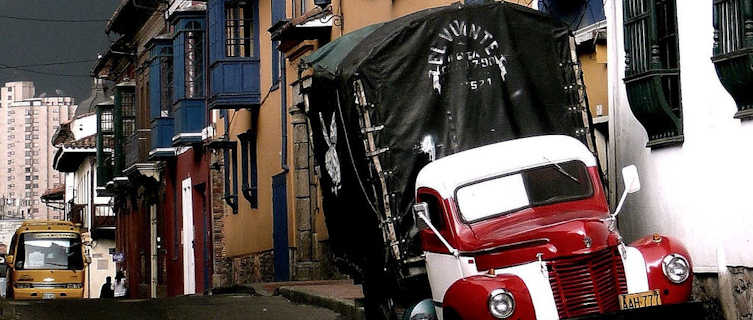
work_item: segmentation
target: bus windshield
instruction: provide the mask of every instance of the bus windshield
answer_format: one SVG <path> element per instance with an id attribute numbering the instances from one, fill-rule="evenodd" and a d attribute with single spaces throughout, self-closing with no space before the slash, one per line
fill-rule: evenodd
<path id="1" fill-rule="evenodd" d="M 16 254 L 17 258 L 16 269 L 35 270 L 58 269 L 69 270 L 79 270 L 83 269 L 84 263 L 81 245 L 81 240 L 80 235 L 76 233 L 54 232 L 36 232 L 21 234 L 18 248 Z"/>

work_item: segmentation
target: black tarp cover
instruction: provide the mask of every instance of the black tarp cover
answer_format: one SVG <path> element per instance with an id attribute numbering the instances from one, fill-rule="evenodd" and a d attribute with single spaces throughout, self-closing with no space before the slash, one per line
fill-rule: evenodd
<path id="1" fill-rule="evenodd" d="M 398 272 L 405 258 L 420 253 L 410 209 L 414 199 L 414 181 L 419 170 L 432 159 L 491 143 L 522 137 L 546 134 L 567 134 L 585 141 L 582 112 L 572 99 L 574 84 L 569 33 L 566 26 L 533 10 L 509 3 L 494 3 L 477 6 L 454 5 L 424 10 L 368 29 L 353 32 L 352 36 L 330 43 L 304 61 L 315 70 L 307 109 L 314 146 L 315 159 L 320 166 L 324 213 L 333 251 L 356 277 L 385 270 Z M 393 215 L 400 249 L 398 258 L 393 252 L 379 225 L 392 223 L 386 216 L 387 206 Z M 366 106 L 361 104 L 357 82 L 362 84 Z M 367 132 L 372 132 L 374 147 L 370 146 Z"/>

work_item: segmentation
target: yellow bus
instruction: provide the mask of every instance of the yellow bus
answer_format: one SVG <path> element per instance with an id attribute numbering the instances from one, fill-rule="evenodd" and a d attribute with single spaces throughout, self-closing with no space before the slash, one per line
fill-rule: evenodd
<path id="1" fill-rule="evenodd" d="M 8 266 L 7 281 L 7 297 L 11 299 L 25 300 L 30 299 L 60 299 L 83 298 L 84 293 L 85 271 L 90 260 L 86 255 L 82 242 L 80 228 L 69 221 L 44 220 L 46 221 L 26 221 L 16 231 L 13 237 L 5 259 Z"/>

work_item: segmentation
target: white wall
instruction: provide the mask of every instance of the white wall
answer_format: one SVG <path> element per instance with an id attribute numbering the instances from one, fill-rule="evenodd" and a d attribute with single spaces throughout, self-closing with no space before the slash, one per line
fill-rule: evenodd
<path id="1" fill-rule="evenodd" d="M 91 226 L 91 213 L 92 203 L 91 172 L 92 168 L 90 161 L 94 156 L 87 156 L 81 163 L 75 173 L 75 204 L 85 204 L 87 207 L 82 212 L 83 227 L 89 229 Z"/>
<path id="2" fill-rule="evenodd" d="M 652 150 L 645 147 L 647 140 L 646 132 L 633 115 L 628 104 L 622 79 L 624 75 L 624 54 L 621 0 L 607 0 L 609 62 L 610 132 L 617 171 L 625 165 L 635 164 L 640 172 L 642 189 L 637 193 L 629 196 L 620 219 L 620 227 L 626 239 L 632 241 L 642 236 L 656 232 L 677 237 L 688 246 L 697 272 L 712 272 L 716 270 L 719 249 L 722 265 L 753 266 L 753 203 L 751 199 L 753 177 L 753 121 L 742 122 L 732 117 L 737 110 L 731 97 L 721 85 L 711 61 L 713 39 L 712 12 L 712 0 L 676 1 L 679 33 L 682 102 L 685 143 L 680 146 Z M 620 177 L 616 191 L 622 192 L 622 182 Z"/>
<path id="3" fill-rule="evenodd" d="M 73 134 L 75 140 L 77 140 L 96 134 L 96 114 L 92 114 L 87 116 L 79 118 L 74 119 L 71 124 L 70 129 Z"/>
<path id="4" fill-rule="evenodd" d="M 87 283 L 86 294 L 91 294 L 87 297 L 94 298 L 99 298 L 101 287 L 106 281 L 106 277 L 108 276 L 112 277 L 111 282 L 115 281 L 116 264 L 113 262 L 112 257 L 109 253 L 109 248 L 115 248 L 115 241 L 107 239 L 97 239 L 95 242 L 96 245 L 91 249 L 90 254 L 92 258 L 92 262 L 89 266 L 87 278 L 89 277 Z"/>

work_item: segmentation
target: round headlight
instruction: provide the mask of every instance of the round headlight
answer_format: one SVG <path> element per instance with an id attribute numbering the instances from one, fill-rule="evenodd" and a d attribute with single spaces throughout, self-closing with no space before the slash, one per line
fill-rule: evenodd
<path id="1" fill-rule="evenodd" d="M 673 253 L 675 254 L 670 254 L 665 257 L 662 262 L 662 270 L 665 275 L 671 282 L 676 283 L 681 283 L 688 279 L 690 272 L 690 267 L 689 263 L 686 258 L 679 254 Z"/>
<path id="2" fill-rule="evenodd" d="M 509 291 L 502 289 L 497 289 L 491 292 L 488 303 L 490 313 L 496 318 L 501 319 L 505 319 L 511 316 L 515 309 L 515 304 L 513 295 Z"/>

